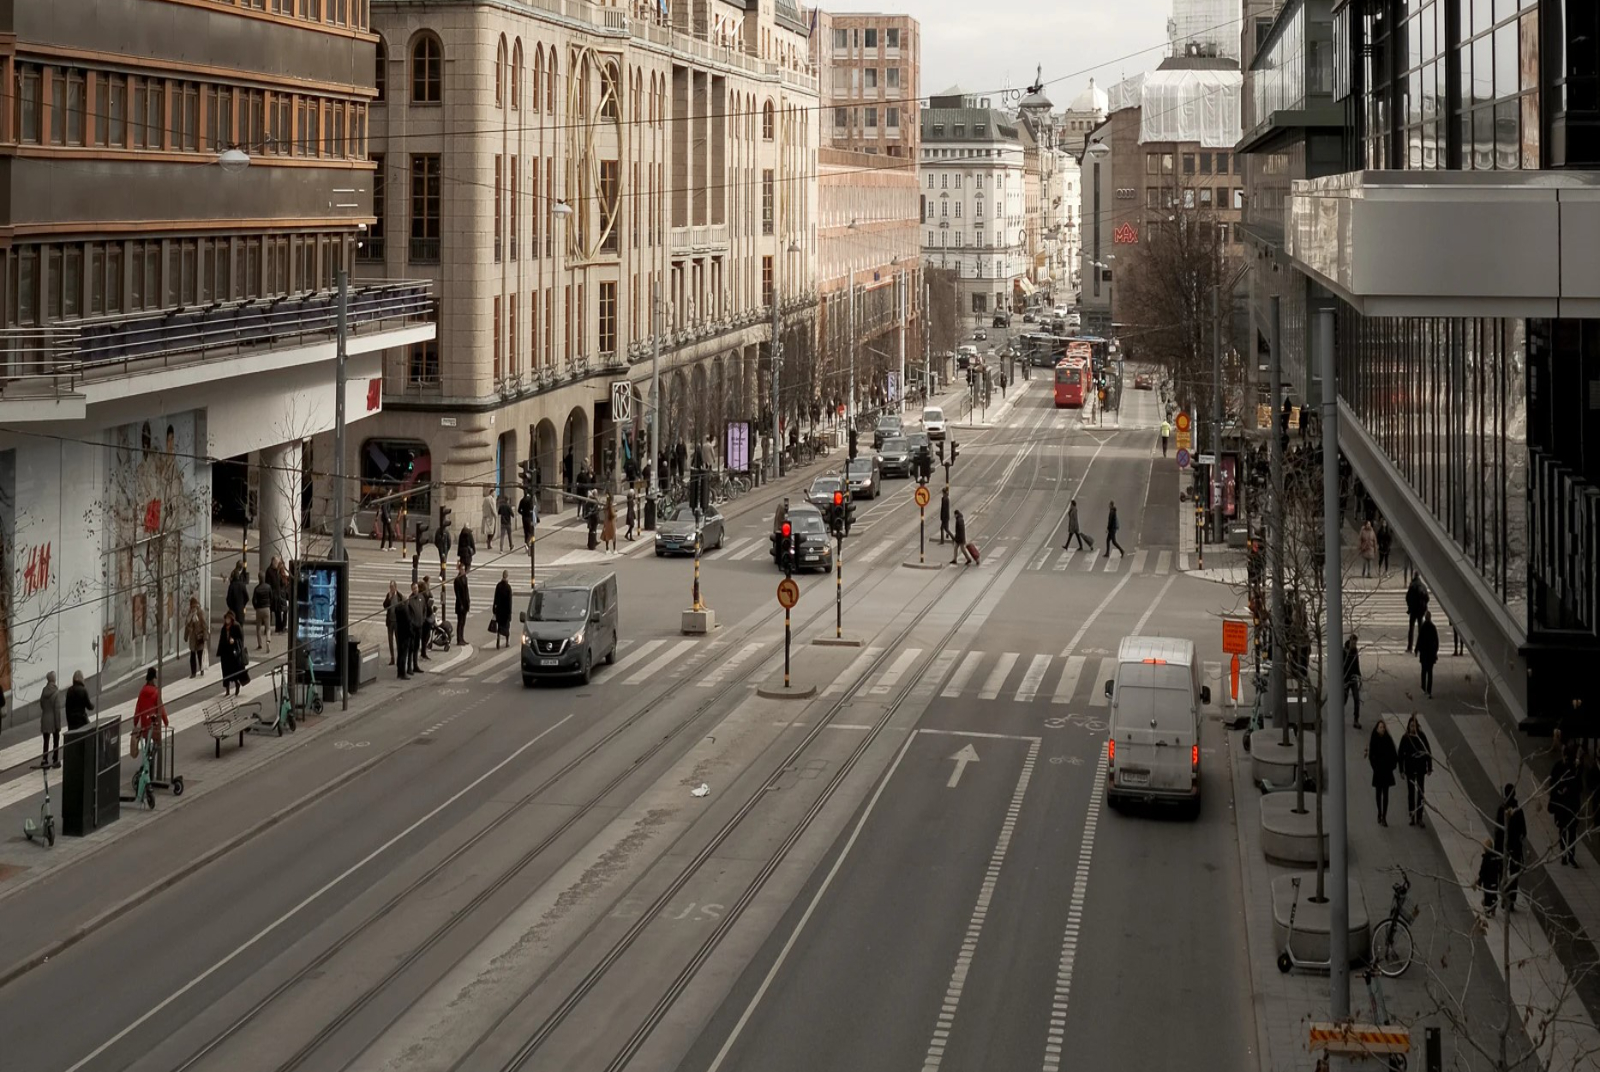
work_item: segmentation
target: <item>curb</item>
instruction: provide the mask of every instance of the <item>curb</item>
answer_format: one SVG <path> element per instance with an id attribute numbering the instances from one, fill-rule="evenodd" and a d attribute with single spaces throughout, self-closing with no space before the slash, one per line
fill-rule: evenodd
<path id="1" fill-rule="evenodd" d="M 1241 907 L 1244 918 L 1246 968 L 1250 989 L 1250 1001 L 1255 1027 L 1257 1051 L 1257 1067 L 1263 1072 L 1271 1072 L 1272 1066 L 1269 1034 L 1266 1027 L 1265 995 L 1261 987 L 1262 981 L 1253 958 L 1250 937 L 1248 908 Z M 1225 728 L 1229 760 L 1230 802 L 1234 820 L 1234 837 L 1237 853 L 1238 875 L 1241 891 L 1246 887 L 1246 858 L 1247 848 L 1239 829 L 1241 814 L 1238 793 L 1240 787 L 1233 738 Z"/>
<path id="2" fill-rule="evenodd" d="M 756 695 L 764 699 L 781 700 L 799 700 L 810 699 L 816 696 L 817 691 L 815 686 L 799 689 L 769 688 L 764 686 L 756 688 Z M 0 979 L 0 985 L 3 985 L 3 979 Z"/>

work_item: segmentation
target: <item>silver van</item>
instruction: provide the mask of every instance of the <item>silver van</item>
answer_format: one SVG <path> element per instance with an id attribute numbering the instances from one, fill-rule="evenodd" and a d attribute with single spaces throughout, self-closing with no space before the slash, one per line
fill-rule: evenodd
<path id="1" fill-rule="evenodd" d="M 1104 684 L 1110 707 L 1106 797 L 1108 805 L 1115 808 L 1124 800 L 1181 804 L 1197 815 L 1200 807 L 1200 722 L 1202 705 L 1210 704 L 1210 688 L 1203 686 L 1192 640 L 1154 637 L 1127 637 L 1119 644 L 1116 677 Z"/>
<path id="2" fill-rule="evenodd" d="M 615 663 L 618 640 L 618 606 L 616 574 L 608 571 L 564 574 L 537 584 L 518 620 L 522 623 L 521 670 L 523 684 L 530 687 L 541 677 L 576 677 L 583 683 L 589 682 L 596 662 Z"/>

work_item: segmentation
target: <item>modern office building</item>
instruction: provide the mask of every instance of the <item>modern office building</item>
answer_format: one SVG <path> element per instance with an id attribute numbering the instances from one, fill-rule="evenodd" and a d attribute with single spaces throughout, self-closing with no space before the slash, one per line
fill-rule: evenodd
<path id="1" fill-rule="evenodd" d="M 1568 0 L 1496 4 L 1339 0 L 1326 7 L 1292 0 L 1279 12 L 1273 43 L 1282 80 L 1255 116 L 1255 127 L 1309 127 L 1324 95 L 1343 113 L 1339 172 L 1294 180 L 1282 208 L 1286 268 L 1305 277 L 1311 358 L 1291 389 L 1315 393 L 1315 358 L 1325 344 L 1336 349 L 1343 452 L 1509 712 L 1536 732 L 1570 719 L 1577 734 L 1592 735 L 1600 694 L 1590 663 L 1600 652 L 1600 450 L 1600 275 L 1593 236 L 1600 231 L 1600 113 L 1592 68 L 1570 58 L 1595 55 L 1600 7 Z M 1331 18 L 1331 50 L 1322 29 Z"/>
<path id="2" fill-rule="evenodd" d="M 0 684 L 9 695 L 35 697 L 48 670 L 64 684 L 77 669 L 111 684 L 179 651 L 183 613 L 191 596 L 209 604 L 211 576 L 231 563 L 213 559 L 213 525 L 252 523 L 252 573 L 276 555 L 299 556 L 307 469 L 332 470 L 332 458 L 308 445 L 333 425 L 335 405 L 335 281 L 352 256 L 358 227 L 373 220 L 368 138 L 376 50 L 363 3 L 176 3 L 151 0 L 53 0 L 0 6 L 0 66 L 8 101 L 0 113 L 0 279 Z M 428 285 L 371 278 L 351 289 L 347 410 L 353 436 L 385 406 L 380 353 L 434 339 Z"/>

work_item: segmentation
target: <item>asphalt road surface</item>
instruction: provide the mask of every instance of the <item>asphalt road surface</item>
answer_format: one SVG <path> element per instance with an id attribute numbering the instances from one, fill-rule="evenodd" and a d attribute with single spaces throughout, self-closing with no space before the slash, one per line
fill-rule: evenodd
<path id="1" fill-rule="evenodd" d="M 834 634 L 835 576 L 806 575 L 792 622 L 791 679 L 810 699 L 767 699 L 783 685 L 784 628 L 766 538 L 777 488 L 731 505 L 726 548 L 703 557 L 700 583 L 721 627 L 704 639 L 677 632 L 693 579 L 688 561 L 617 555 L 623 647 L 589 686 L 521 687 L 514 653 L 481 652 L 464 665 L 195 808 L 270 809 L 323 778 L 349 754 L 383 755 L 363 774 L 120 917 L 0 990 L 3 1067 L 29 1070 L 546 1069 L 947 1069 L 1255 1067 L 1232 819 L 1219 722 L 1205 726 L 1201 817 L 1109 812 L 1102 803 L 1103 662 L 1129 632 L 1193 637 L 1215 650 L 1215 590 L 1176 572 L 1173 471 L 1159 458 L 1155 396 L 1127 391 L 1119 427 L 1084 427 L 1077 411 L 1056 411 L 1044 378 L 1035 378 L 989 430 L 963 430 L 952 490 L 983 564 L 918 570 L 918 525 L 910 481 L 891 480 L 883 498 L 863 504 L 844 551 L 843 630 L 859 647 L 811 645 Z M 1061 551 L 1072 496 L 1102 551 L 1106 505 L 1119 503 L 1126 558 Z M 119 888 L 105 852 L 49 881 Z M 18 913 L 40 901 L 0 900 L 0 929 L 30 926 Z M 943 564 L 934 492 L 926 561 Z"/>

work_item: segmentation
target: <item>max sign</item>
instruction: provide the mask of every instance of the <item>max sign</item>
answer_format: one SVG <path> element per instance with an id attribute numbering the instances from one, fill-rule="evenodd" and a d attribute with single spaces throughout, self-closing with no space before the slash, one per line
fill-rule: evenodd
<path id="1" fill-rule="evenodd" d="M 1115 244 L 1136 244 L 1138 240 L 1138 232 L 1131 224 L 1124 222 L 1115 228 L 1113 232 L 1113 240 Z"/>

